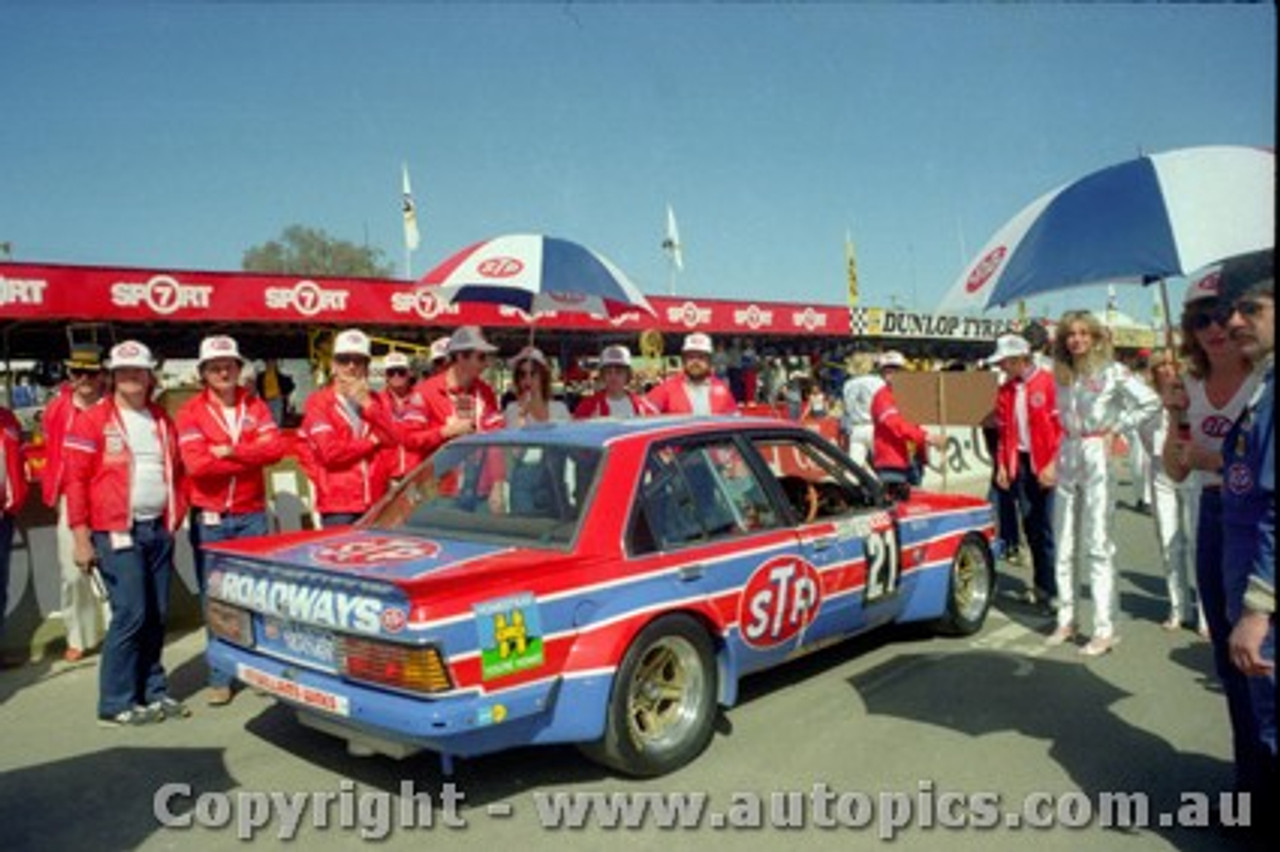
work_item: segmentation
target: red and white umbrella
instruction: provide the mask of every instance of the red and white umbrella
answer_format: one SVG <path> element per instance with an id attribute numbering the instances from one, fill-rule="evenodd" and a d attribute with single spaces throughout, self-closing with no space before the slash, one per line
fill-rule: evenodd
<path id="1" fill-rule="evenodd" d="M 531 316 L 548 312 L 572 312 L 611 317 L 642 311 L 655 316 L 655 310 L 633 282 L 614 264 L 602 255 L 580 244 L 559 238 L 532 234 L 516 234 L 496 237 L 464 248 L 427 273 L 420 282 L 439 287 L 439 295 L 445 302 L 498 304 L 514 307 Z"/>

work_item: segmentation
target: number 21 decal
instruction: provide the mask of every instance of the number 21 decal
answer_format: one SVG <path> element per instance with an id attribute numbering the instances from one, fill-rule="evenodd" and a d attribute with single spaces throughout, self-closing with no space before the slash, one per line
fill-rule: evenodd
<path id="1" fill-rule="evenodd" d="M 867 563 L 868 567 L 864 598 L 869 603 L 896 592 L 899 578 L 899 553 L 895 529 L 891 526 L 883 530 L 874 531 L 865 541 Z"/>

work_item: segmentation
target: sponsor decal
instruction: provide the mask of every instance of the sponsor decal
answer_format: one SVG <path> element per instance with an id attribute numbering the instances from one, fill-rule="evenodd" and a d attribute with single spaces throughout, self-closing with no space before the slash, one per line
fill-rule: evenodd
<path id="1" fill-rule="evenodd" d="M 734 310 L 733 317 L 735 325 L 742 326 L 755 330 L 765 326 L 771 326 L 773 322 L 773 311 L 761 308 L 754 303 L 742 310 Z"/>
<path id="2" fill-rule="evenodd" d="M 484 278 L 502 279 L 514 277 L 520 273 L 525 267 L 524 263 L 516 257 L 500 256 L 485 259 L 476 265 L 476 273 Z"/>
<path id="3" fill-rule="evenodd" d="M 584 304 L 588 300 L 588 296 L 579 292 L 563 291 L 547 291 L 545 294 L 548 299 L 554 303 L 572 306 Z"/>
<path id="4" fill-rule="evenodd" d="M 825 328 L 827 325 L 827 315 L 809 306 L 802 311 L 794 312 L 792 316 L 792 321 L 794 326 L 811 332 L 819 328 Z"/>
<path id="5" fill-rule="evenodd" d="M 0 276 L 0 306 L 19 304 L 44 305 L 44 294 L 49 282 L 39 279 L 17 279 Z"/>
<path id="6" fill-rule="evenodd" d="M 182 309 L 209 309 L 214 286 L 205 284 L 183 284 L 170 275 L 157 275 L 144 282 L 117 282 L 111 285 L 111 299 L 113 304 L 119 307 L 133 307 L 142 306 L 159 315 L 168 315 Z"/>
<path id="7" fill-rule="evenodd" d="M 1248 465 L 1243 462 L 1236 462 L 1229 467 L 1226 473 L 1225 481 L 1228 488 L 1232 493 L 1240 495 L 1248 493 L 1253 490 L 1254 482 L 1252 472 Z"/>
<path id="8" fill-rule="evenodd" d="M 407 623 L 407 616 L 405 610 L 399 607 L 391 606 L 387 606 L 383 611 L 381 618 L 381 624 L 384 631 L 393 634 L 401 632 L 405 627 Z"/>
<path id="9" fill-rule="evenodd" d="M 349 703 L 347 697 L 318 688 L 302 685 L 294 681 L 274 676 L 243 664 L 237 664 L 236 678 L 249 686 L 261 689 L 274 695 L 335 714 L 344 716 L 349 715 Z"/>
<path id="10" fill-rule="evenodd" d="M 508 712 L 504 704 L 494 704 L 496 705 L 482 707 L 477 710 L 476 719 L 477 726 L 484 726 L 501 723 L 507 718 Z"/>
<path id="11" fill-rule="evenodd" d="M 430 320 L 445 315 L 456 315 L 460 313 L 460 307 L 445 301 L 431 288 L 423 287 L 409 293 L 394 293 L 391 297 L 391 308 L 394 313 L 403 314 L 414 313 L 424 319 Z"/>
<path id="12" fill-rule="evenodd" d="M 981 289 L 984 285 L 1000 267 L 1007 252 L 1007 247 L 1002 245 L 996 247 L 980 260 L 966 280 L 965 289 L 966 293 L 973 293 Z"/>
<path id="13" fill-rule="evenodd" d="M 678 306 L 667 307 L 667 318 L 669 322 L 676 323 L 692 328 L 710 323 L 712 318 L 712 312 L 710 308 L 700 308 L 694 303 L 689 300 Z"/>
<path id="14" fill-rule="evenodd" d="M 1035 391 L 1030 395 L 1029 402 L 1032 408 L 1040 408 L 1044 407 L 1047 401 L 1046 394 L 1042 391 Z"/>
<path id="15" fill-rule="evenodd" d="M 544 662 L 542 630 L 538 606 L 532 593 L 525 592 L 498 599 L 478 603 L 472 608 L 475 614 L 481 654 L 481 674 L 483 680 L 499 678 L 542 666 Z"/>
<path id="16" fill-rule="evenodd" d="M 817 616 L 821 603 L 821 578 L 813 565 L 794 556 L 779 556 L 767 561 L 754 571 L 744 588 L 740 604 L 739 621 L 741 634 L 745 642 L 754 648 L 765 649 L 780 645 L 800 635 Z"/>
<path id="17" fill-rule="evenodd" d="M 312 559 L 323 565 L 337 568 L 356 567 L 361 568 L 380 564 L 432 558 L 438 555 L 441 549 L 440 545 L 433 541 L 402 537 L 368 537 L 327 544 L 314 548 L 310 554 Z"/>
<path id="18" fill-rule="evenodd" d="M 323 311 L 346 311 L 349 294 L 348 290 L 335 288 L 329 289 L 323 288 L 311 280 L 300 280 L 292 287 L 270 287 L 265 290 L 265 305 L 270 310 L 285 311 L 292 310 L 304 316 L 314 316 Z"/>
<path id="19" fill-rule="evenodd" d="M 347 631 L 376 635 L 380 633 L 384 603 L 379 598 L 244 574 L 230 570 L 215 571 L 209 577 L 208 590 L 212 598 L 279 618 Z"/>
<path id="20" fill-rule="evenodd" d="M 864 539 L 888 529 L 892 528 L 892 520 L 887 512 L 879 511 L 870 514 L 857 516 L 837 522 L 836 526 L 838 538 L 842 540 Z"/>
<path id="21" fill-rule="evenodd" d="M 1226 437 L 1232 428 L 1233 422 L 1231 419 L 1224 416 L 1215 414 L 1205 418 L 1202 422 L 1201 429 L 1202 433 L 1209 437 L 1221 439 Z"/>

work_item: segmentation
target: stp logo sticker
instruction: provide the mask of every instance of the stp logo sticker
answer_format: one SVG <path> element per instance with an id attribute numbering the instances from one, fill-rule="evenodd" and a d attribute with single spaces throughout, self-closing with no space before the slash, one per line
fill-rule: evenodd
<path id="1" fill-rule="evenodd" d="M 1220 439 L 1225 438 L 1232 428 L 1233 421 L 1230 419 L 1221 415 L 1211 415 L 1202 421 L 1201 431 L 1207 436 Z"/>
<path id="2" fill-rule="evenodd" d="M 821 603 L 821 578 L 812 564 L 793 556 L 779 556 L 765 562 L 752 574 L 743 590 L 739 615 L 740 631 L 745 642 L 752 647 L 766 649 L 785 643 L 800 634 L 817 616 Z"/>
<path id="3" fill-rule="evenodd" d="M 398 633 L 403 630 L 407 622 L 407 617 L 405 612 L 402 608 L 396 607 L 387 607 L 383 611 L 380 617 L 380 622 L 383 630 L 389 633 Z"/>
<path id="4" fill-rule="evenodd" d="M 476 269 L 478 274 L 487 278 L 509 278 L 518 275 L 524 268 L 524 263 L 515 257 L 500 256 L 486 259 L 477 265 Z"/>
<path id="5" fill-rule="evenodd" d="M 387 537 L 371 537 L 324 545 L 316 548 L 312 553 L 312 558 L 319 563 L 334 567 L 361 567 L 389 562 L 398 562 L 435 557 L 440 551 L 440 546 L 434 542 L 411 538 Z"/>
<path id="6" fill-rule="evenodd" d="M 978 291 L 987 282 L 1000 266 L 1007 252 L 1007 248 L 1003 246 L 997 246 L 978 263 L 969 276 L 965 285 L 965 292 L 972 293 Z"/>

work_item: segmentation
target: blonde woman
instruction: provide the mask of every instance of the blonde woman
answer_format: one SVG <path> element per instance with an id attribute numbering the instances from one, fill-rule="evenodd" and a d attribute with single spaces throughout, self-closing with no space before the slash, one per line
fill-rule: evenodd
<path id="1" fill-rule="evenodd" d="M 1208 636 L 1203 608 L 1196 605 L 1190 594 L 1189 575 L 1193 573 L 1194 555 L 1193 545 L 1192 484 L 1181 479 L 1176 480 L 1167 472 L 1162 452 L 1170 434 L 1179 428 L 1179 419 L 1166 410 L 1139 431 L 1139 437 L 1150 460 L 1148 492 L 1151 496 L 1155 532 L 1165 568 L 1170 613 L 1162 626 L 1169 631 L 1178 631 L 1185 624 L 1194 622 L 1201 635 Z M 1159 351 L 1150 359 L 1149 373 L 1152 386 L 1163 401 L 1184 393 L 1183 368 L 1171 351 Z"/>
<path id="2" fill-rule="evenodd" d="M 1059 410 L 1064 433 L 1058 456 L 1054 514 L 1054 529 L 1057 548 L 1055 572 L 1059 597 L 1056 627 L 1046 641 L 1051 645 L 1062 644 L 1076 637 L 1076 560 L 1083 558 L 1094 603 L 1092 636 L 1079 652 L 1091 658 L 1108 653 L 1116 645 L 1115 621 L 1117 606 L 1111 525 L 1114 504 L 1109 466 L 1110 447 L 1115 434 L 1137 429 L 1160 415 L 1160 399 L 1147 385 L 1114 359 L 1109 335 L 1097 317 L 1086 311 L 1069 311 L 1060 319 L 1053 351 Z"/>

